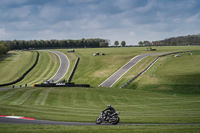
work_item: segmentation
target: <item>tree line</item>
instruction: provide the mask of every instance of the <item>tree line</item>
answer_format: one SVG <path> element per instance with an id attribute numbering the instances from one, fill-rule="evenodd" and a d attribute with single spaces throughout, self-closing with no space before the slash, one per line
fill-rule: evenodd
<path id="1" fill-rule="evenodd" d="M 21 49 L 37 49 L 54 48 L 87 48 L 104 47 L 108 47 L 109 43 L 109 40 L 103 39 L 98 39 L 100 38 L 94 39 L 83 39 L 85 38 L 78 40 L 58 40 L 54 39 L 50 40 L 32 40 L 26 41 L 24 40 L 2 41 L 4 44 L 10 48 L 10 50 Z"/>
<path id="2" fill-rule="evenodd" d="M 4 42 L 0 42 L 0 55 L 6 54 L 10 49 L 8 45 L 4 44 Z"/>
<path id="3" fill-rule="evenodd" d="M 138 42 L 138 45 L 141 46 L 147 46 L 151 45 L 158 46 L 173 46 L 188 45 L 200 45 L 200 34 L 196 35 L 191 35 L 185 36 L 173 37 L 162 40 L 149 42 L 150 41 L 144 41 L 142 42 L 143 41 Z"/>

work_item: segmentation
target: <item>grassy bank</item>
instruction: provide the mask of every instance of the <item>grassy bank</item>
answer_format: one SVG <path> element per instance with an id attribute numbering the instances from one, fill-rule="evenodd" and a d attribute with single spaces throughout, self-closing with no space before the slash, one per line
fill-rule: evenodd
<path id="1" fill-rule="evenodd" d="M 69 71 L 71 70 L 77 56 L 81 58 L 72 82 L 78 83 L 91 84 L 92 88 L 23 88 L 10 90 L 0 91 L 0 115 L 12 115 L 13 112 L 16 116 L 32 117 L 43 120 L 82 122 L 94 122 L 101 112 L 109 104 L 113 105 L 116 110 L 120 112 L 121 123 L 200 123 L 200 116 L 199 77 L 199 59 L 200 53 L 196 52 L 192 54 L 182 54 L 178 59 L 171 56 L 162 57 L 144 74 L 124 89 L 119 89 L 120 86 L 146 67 L 151 61 L 155 59 L 155 56 L 147 57 L 135 66 L 127 73 L 111 88 L 98 88 L 97 86 L 118 69 L 135 56 L 139 54 L 152 53 L 152 51 L 146 51 L 145 48 L 104 48 L 100 49 L 75 49 L 75 53 L 67 53 L 67 50 L 60 50 L 69 57 L 71 65 Z M 26 125 L 0 124 L 0 132 L 112 132 L 186 132 L 195 132 L 199 131 L 200 126 L 126 126 L 64 126 L 42 125 Z M 55 74 L 59 65 L 59 60 L 56 55 L 44 51 L 40 51 L 41 57 L 37 65 L 20 84 L 30 83 L 29 85 L 42 82 L 44 79 L 48 79 Z M 193 50 L 199 49 L 200 47 L 157 47 L 157 52 Z M 105 56 L 91 56 L 96 52 L 105 53 Z M 67 80 L 69 73 L 65 77 Z"/>
<path id="2" fill-rule="evenodd" d="M 0 61 L 0 84 L 7 83 L 15 80 L 19 78 L 24 73 L 33 65 L 36 58 L 36 53 L 31 51 L 11 51 L 12 55 Z"/>
<path id="3" fill-rule="evenodd" d="M 70 57 L 72 57 L 72 62 L 75 62 L 76 56 L 80 57 L 80 61 L 72 81 L 76 83 L 90 84 L 91 86 L 96 87 L 100 84 L 116 71 L 122 66 L 135 56 L 140 54 L 153 53 L 158 52 L 156 53 L 165 52 L 171 52 L 180 51 L 195 50 L 200 49 L 200 47 L 196 46 L 192 46 L 190 47 L 186 46 L 180 47 L 181 46 L 177 47 L 156 47 L 157 51 L 146 51 L 146 47 L 132 47 L 126 48 L 128 47 L 122 48 L 103 48 L 83 49 L 75 49 L 75 53 L 67 53 L 67 50 L 61 50 L 61 51 L 66 53 Z M 114 87 L 119 87 L 124 83 L 131 77 L 147 66 L 155 57 L 156 56 L 148 58 L 148 56 L 143 63 L 144 64 L 140 63 L 140 66 L 134 68 L 129 72 L 126 75 L 125 79 L 120 79 L 118 84 L 114 85 Z M 102 55 L 98 56 L 93 56 L 93 53 L 97 53 L 95 52 L 104 53 L 106 54 L 103 57 Z M 139 70 L 135 69 L 139 67 Z"/>
<path id="4" fill-rule="evenodd" d="M 118 89 L 96 88 L 20 88 L 22 89 L 9 90 L 0 92 L 0 114 L 5 115 L 10 115 L 13 113 L 18 116 L 36 117 L 37 119 L 41 119 L 63 121 L 72 121 L 93 122 L 103 109 L 105 109 L 107 104 L 111 104 L 115 107 L 117 111 L 121 112 L 120 119 L 121 117 L 121 123 L 200 123 L 200 99 L 198 95 L 183 95 L 164 94 L 156 92 L 125 89 Z"/>
<path id="5" fill-rule="evenodd" d="M 17 52 L 13 52 L 13 55 L 1 61 L 0 62 L 0 67 L 1 67 L 0 71 L 1 71 L 0 75 L 2 80 L 0 82 L 5 83 L 5 82 L 9 82 L 15 80 L 20 77 L 23 73 L 31 67 L 35 61 L 36 57 L 36 52 L 24 51 L 15 51 Z M 40 54 L 38 63 L 34 69 L 28 73 L 25 78 L 21 81 L 15 84 L 16 88 L 18 85 L 18 88 L 20 84 L 24 85 L 27 84 L 28 86 L 32 86 L 32 85 L 37 83 L 41 83 L 45 80 L 49 79 L 56 73 L 59 66 L 59 58 L 54 54 L 50 52 L 42 51 L 38 51 Z"/>
<path id="6" fill-rule="evenodd" d="M 26 84 L 26 82 L 29 86 L 33 86 L 31 85 L 35 84 L 44 82 L 44 80 L 47 80 L 51 78 L 56 73 L 58 68 L 59 68 L 60 62 L 58 57 L 53 53 L 45 51 L 38 51 L 40 54 L 39 60 L 37 65 L 36 66 L 22 81 L 18 83 L 18 85 L 21 84 Z"/>
<path id="7" fill-rule="evenodd" d="M 200 85 L 200 79 L 199 81 L 200 73 L 200 62 L 199 60 L 200 56 L 200 52 L 196 52 L 192 53 L 187 53 L 179 54 L 182 56 L 175 58 L 174 56 L 170 55 L 165 57 L 161 57 L 146 73 L 142 75 L 128 86 L 127 88 L 133 89 L 132 88 L 149 90 L 158 91 L 163 91 L 175 93 L 183 93 L 188 94 L 192 93 L 196 94 L 200 94 L 200 89 L 199 91 Z"/>

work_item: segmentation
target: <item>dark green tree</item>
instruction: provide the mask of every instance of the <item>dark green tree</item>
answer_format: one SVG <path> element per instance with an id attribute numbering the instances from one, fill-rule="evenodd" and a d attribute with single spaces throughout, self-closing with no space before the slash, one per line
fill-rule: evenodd
<path id="1" fill-rule="evenodd" d="M 115 41 L 114 44 L 116 47 L 120 44 L 119 43 L 118 41 Z"/>
<path id="2" fill-rule="evenodd" d="M 9 51 L 9 46 L 5 44 L 3 43 L 5 42 L 0 42 L 0 55 L 5 54 Z"/>
<path id="3" fill-rule="evenodd" d="M 139 46 L 143 46 L 143 42 L 141 41 L 139 42 L 138 43 Z"/>
<path id="4" fill-rule="evenodd" d="M 122 41 L 121 44 L 122 47 L 125 47 L 126 43 L 125 41 Z"/>

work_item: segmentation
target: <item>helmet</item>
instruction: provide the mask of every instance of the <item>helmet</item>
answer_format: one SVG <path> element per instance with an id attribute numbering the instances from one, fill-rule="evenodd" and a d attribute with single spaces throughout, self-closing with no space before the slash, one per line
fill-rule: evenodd
<path id="1" fill-rule="evenodd" d="M 108 108 L 112 107 L 110 106 L 112 105 L 107 105 Z"/>

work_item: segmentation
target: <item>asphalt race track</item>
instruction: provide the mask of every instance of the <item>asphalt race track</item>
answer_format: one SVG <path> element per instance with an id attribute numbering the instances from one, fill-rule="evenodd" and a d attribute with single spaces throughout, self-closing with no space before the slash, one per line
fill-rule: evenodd
<path id="1" fill-rule="evenodd" d="M 20 119 L 8 118 L 0 117 L 0 123 L 4 123 L 5 125 L 5 123 L 10 124 L 36 124 L 51 125 L 97 125 L 94 123 L 88 123 L 72 122 L 63 122 L 55 121 L 39 120 L 30 120 Z"/>
<path id="2" fill-rule="evenodd" d="M 58 70 L 54 76 L 47 81 L 53 82 L 57 82 L 64 77 L 68 70 L 70 63 L 70 62 L 67 56 L 64 54 L 60 52 L 56 51 L 52 51 L 48 50 L 50 52 L 54 53 L 59 57 L 60 61 L 60 66 Z"/>
<path id="3" fill-rule="evenodd" d="M 96 125 L 95 123 L 91 123 L 77 122 L 63 122 L 55 121 L 39 120 L 30 120 L 18 119 L 8 118 L 0 117 L 0 123 L 9 124 L 33 124 L 48 125 L 72 125 L 87 126 L 92 126 Z M 117 124 L 118 125 L 125 125 L 140 126 L 155 126 L 170 125 L 200 125 L 200 123 L 183 124 L 179 123 L 181 124 L 119 124 L 121 123 Z M 104 124 L 99 124 L 102 125 L 113 125 L 108 123 L 102 123 Z"/>
<path id="4" fill-rule="evenodd" d="M 140 61 L 144 58 L 148 56 L 159 55 L 164 54 L 166 53 L 154 53 L 150 54 L 147 54 L 139 55 L 130 60 L 130 61 L 123 66 L 117 71 L 102 83 L 98 86 L 102 87 L 112 87 L 113 84 L 118 80 L 129 70 Z"/>

